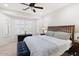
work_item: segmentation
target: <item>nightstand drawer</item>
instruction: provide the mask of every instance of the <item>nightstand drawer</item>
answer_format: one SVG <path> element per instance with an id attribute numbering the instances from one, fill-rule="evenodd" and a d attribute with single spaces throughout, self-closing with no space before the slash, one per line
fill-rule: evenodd
<path id="1" fill-rule="evenodd" d="M 79 43 L 77 42 L 75 42 L 73 48 L 74 46 L 75 51 L 78 52 L 79 52 Z"/>
<path id="2" fill-rule="evenodd" d="M 77 42 L 74 43 L 75 46 L 79 46 L 79 43 Z"/>
<path id="3" fill-rule="evenodd" d="M 75 50 L 78 50 L 79 52 L 79 46 L 74 46 Z"/>

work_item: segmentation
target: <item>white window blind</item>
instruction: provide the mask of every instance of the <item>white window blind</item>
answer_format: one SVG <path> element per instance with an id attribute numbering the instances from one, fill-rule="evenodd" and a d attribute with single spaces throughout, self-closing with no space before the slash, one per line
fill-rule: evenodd
<path id="1" fill-rule="evenodd" d="M 4 37 L 8 36 L 8 30 L 9 30 L 7 21 L 6 20 L 2 20 L 0 23 L 0 37 Z"/>
<path id="2" fill-rule="evenodd" d="M 15 24 L 16 32 L 17 36 L 19 34 L 25 34 L 25 32 L 28 33 L 32 33 L 33 31 L 33 25 L 34 25 L 32 21 L 24 20 L 15 20 Z"/>

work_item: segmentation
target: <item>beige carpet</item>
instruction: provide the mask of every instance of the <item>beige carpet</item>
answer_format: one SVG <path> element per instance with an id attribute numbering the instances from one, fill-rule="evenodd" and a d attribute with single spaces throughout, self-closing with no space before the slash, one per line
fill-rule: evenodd
<path id="1" fill-rule="evenodd" d="M 0 56 L 16 56 L 17 54 L 17 41 L 12 41 L 8 43 L 1 46 L 0 47 Z"/>

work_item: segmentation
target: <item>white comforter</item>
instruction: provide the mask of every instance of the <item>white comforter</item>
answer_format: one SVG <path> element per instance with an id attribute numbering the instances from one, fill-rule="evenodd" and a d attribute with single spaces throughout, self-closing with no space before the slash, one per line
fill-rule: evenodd
<path id="1" fill-rule="evenodd" d="M 31 56 L 49 56 L 54 55 L 52 56 L 56 55 L 54 56 L 61 55 L 67 50 L 71 47 L 71 41 L 70 40 L 66 40 L 58 39 L 56 38 L 43 35 L 42 36 L 38 35 L 40 36 L 34 36 L 26 37 L 24 40 L 28 47 L 31 53 Z"/>

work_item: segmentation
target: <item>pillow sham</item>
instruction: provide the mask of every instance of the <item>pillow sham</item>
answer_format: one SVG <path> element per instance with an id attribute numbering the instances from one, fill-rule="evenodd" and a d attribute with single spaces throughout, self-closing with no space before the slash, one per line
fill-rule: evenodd
<path id="1" fill-rule="evenodd" d="M 61 39 L 67 40 L 70 39 L 71 35 L 71 33 L 61 32 L 57 31 L 59 32 L 55 32 L 54 35 L 54 37 Z"/>
<path id="2" fill-rule="evenodd" d="M 46 34 L 48 36 L 54 36 L 54 31 L 47 31 Z"/>

